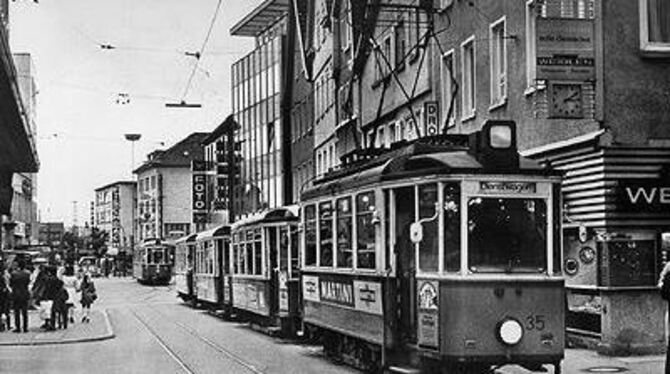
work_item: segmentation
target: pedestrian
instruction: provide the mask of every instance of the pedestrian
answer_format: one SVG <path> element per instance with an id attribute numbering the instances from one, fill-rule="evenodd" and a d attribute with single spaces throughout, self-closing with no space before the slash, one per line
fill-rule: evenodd
<path id="1" fill-rule="evenodd" d="M 658 285 L 660 290 L 661 296 L 666 302 L 670 302 L 670 262 L 667 262 L 661 272 L 659 277 L 659 281 Z M 666 354 L 666 358 L 665 373 L 670 374 L 670 341 L 668 341 L 668 345 Z M 668 319 L 667 308 L 665 318 Z M 666 332 L 666 336 L 668 336 L 667 331 Z"/>
<path id="2" fill-rule="evenodd" d="M 60 297 L 59 292 L 62 287 L 62 282 L 56 277 L 57 270 L 55 266 L 50 266 L 45 268 L 45 274 L 44 281 L 45 287 L 43 299 L 40 303 L 42 316 L 45 320 L 45 330 L 50 331 L 55 330 L 56 318 L 56 310 L 54 307 L 54 303 Z"/>
<path id="3" fill-rule="evenodd" d="M 89 273 L 85 273 L 80 287 L 81 293 L 82 316 L 82 322 L 90 322 L 90 308 L 93 303 L 97 298 L 97 295 L 94 283 L 91 278 Z"/>
<path id="4" fill-rule="evenodd" d="M 5 267 L 4 263 L 0 258 L 0 331 L 11 330 L 10 316 L 11 296 L 10 280 L 10 276 L 8 271 Z"/>
<path id="5" fill-rule="evenodd" d="M 64 282 L 60 279 L 56 278 L 57 288 L 53 302 L 52 315 L 52 320 L 58 329 L 67 329 L 68 325 L 68 312 L 67 301 L 69 297 L 69 293 L 64 286 Z"/>
<path id="6" fill-rule="evenodd" d="M 75 305 L 77 290 L 79 287 L 79 281 L 76 275 L 75 276 L 74 266 L 70 264 L 66 266 L 63 278 L 64 287 L 68 294 L 66 302 L 66 308 L 68 320 L 70 323 L 74 323 L 75 309 L 76 309 Z"/>
<path id="7" fill-rule="evenodd" d="M 14 312 L 15 326 L 14 332 L 18 333 L 21 332 L 20 326 L 21 318 L 23 319 L 23 332 L 28 333 L 28 306 L 30 298 L 29 284 L 30 282 L 30 273 L 25 268 L 25 262 L 20 259 L 17 265 L 17 269 L 12 272 L 10 278 L 10 286 L 12 290 L 12 299 Z"/>

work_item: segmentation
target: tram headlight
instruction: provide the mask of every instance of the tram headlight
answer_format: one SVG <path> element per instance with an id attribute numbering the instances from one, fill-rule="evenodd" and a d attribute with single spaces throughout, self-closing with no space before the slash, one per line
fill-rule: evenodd
<path id="1" fill-rule="evenodd" d="M 498 336 L 501 342 L 510 346 L 518 344 L 521 340 L 523 336 L 523 328 L 521 324 L 516 320 L 511 318 L 507 318 L 498 324 Z"/>

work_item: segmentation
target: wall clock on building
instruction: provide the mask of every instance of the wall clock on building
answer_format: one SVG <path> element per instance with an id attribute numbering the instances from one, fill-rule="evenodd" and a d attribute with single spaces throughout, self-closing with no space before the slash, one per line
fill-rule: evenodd
<path id="1" fill-rule="evenodd" d="M 552 118 L 583 118 L 583 103 L 582 88 L 581 84 L 569 83 L 552 83 L 549 88 L 549 116 Z"/>

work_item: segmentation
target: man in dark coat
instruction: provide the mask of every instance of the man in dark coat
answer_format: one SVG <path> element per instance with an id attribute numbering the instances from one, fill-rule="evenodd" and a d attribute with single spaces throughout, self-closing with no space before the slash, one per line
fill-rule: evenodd
<path id="1" fill-rule="evenodd" d="M 23 317 L 23 332 L 28 332 L 28 306 L 30 298 L 29 286 L 30 280 L 30 273 L 25 268 L 25 263 L 22 261 L 18 261 L 18 268 L 11 273 L 10 280 L 10 286 L 12 290 L 13 305 L 15 322 L 15 327 L 14 332 L 20 332 L 20 315 Z"/>

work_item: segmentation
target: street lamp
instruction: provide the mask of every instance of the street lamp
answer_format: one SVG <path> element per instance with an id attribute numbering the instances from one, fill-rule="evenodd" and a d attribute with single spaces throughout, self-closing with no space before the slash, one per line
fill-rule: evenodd
<path id="1" fill-rule="evenodd" d="M 139 140 L 141 138 L 141 134 L 137 133 L 126 133 L 128 134 L 124 134 L 124 136 L 126 140 L 131 142 L 131 174 L 134 169 L 135 162 L 134 161 L 134 147 L 135 142 Z"/>

